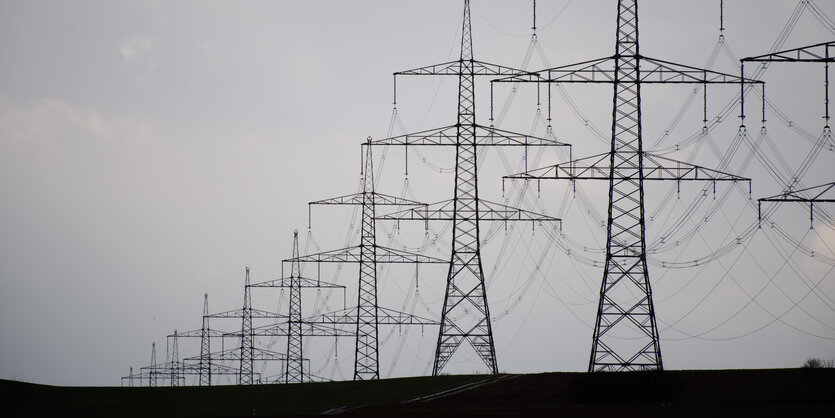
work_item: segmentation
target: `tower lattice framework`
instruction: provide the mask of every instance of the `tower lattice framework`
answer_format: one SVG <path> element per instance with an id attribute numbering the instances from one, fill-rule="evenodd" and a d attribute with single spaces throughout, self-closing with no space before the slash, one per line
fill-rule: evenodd
<path id="1" fill-rule="evenodd" d="M 439 333 L 433 365 L 433 375 L 438 375 L 464 341 L 470 344 L 491 373 L 498 373 L 498 369 L 481 255 L 480 220 L 520 221 L 559 221 L 556 219 L 481 200 L 478 193 L 477 156 L 480 146 L 568 146 L 557 141 L 481 126 L 476 123 L 475 94 L 475 76 L 502 76 L 530 74 L 526 71 L 480 61 L 474 59 L 470 8 L 469 0 L 465 0 L 459 60 L 395 73 L 395 77 L 407 75 L 445 75 L 458 77 L 458 113 L 455 125 L 374 141 L 372 145 L 425 145 L 454 147 L 456 154 L 454 194 L 451 219 L 448 211 L 440 210 L 422 214 L 412 211 L 384 217 L 388 219 L 413 219 L 453 221 L 452 245 Z"/>
<path id="2" fill-rule="evenodd" d="M 609 57 L 543 70 L 534 75 L 514 76 L 494 81 L 505 82 L 591 83 L 606 83 L 614 85 L 611 148 L 607 153 L 513 175 L 507 178 L 532 179 L 603 180 L 609 181 L 606 255 L 592 342 L 588 371 L 661 370 L 663 366 L 647 265 L 644 206 L 644 182 L 657 180 L 750 182 L 747 178 L 653 155 L 644 151 L 642 141 L 641 84 L 718 84 L 759 82 L 731 75 L 642 56 L 639 51 L 638 20 L 638 0 L 618 0 L 618 6 L 615 55 Z"/>
<path id="3" fill-rule="evenodd" d="M 445 260 L 381 246 L 376 243 L 376 206 L 394 206 L 418 208 L 420 212 L 425 213 L 427 204 L 376 192 L 374 188 L 374 175 L 371 138 L 367 138 L 362 166 L 362 189 L 360 193 L 312 202 L 309 205 L 351 205 L 362 206 L 360 244 L 354 247 L 297 257 L 284 261 L 299 262 L 334 263 L 351 262 L 359 264 L 358 292 L 356 306 L 340 311 L 329 313 L 306 319 L 312 323 L 331 326 L 348 325 L 354 326 L 356 339 L 355 349 L 354 380 L 375 380 L 380 378 L 379 363 L 379 325 L 438 325 L 438 321 L 383 307 L 377 300 L 377 263 L 426 263 L 443 264 Z"/>

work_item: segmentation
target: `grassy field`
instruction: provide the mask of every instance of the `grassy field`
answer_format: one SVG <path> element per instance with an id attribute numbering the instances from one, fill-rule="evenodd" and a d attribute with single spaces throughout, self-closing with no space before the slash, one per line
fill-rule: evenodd
<path id="1" fill-rule="evenodd" d="M 307 416 L 326 412 L 360 416 L 430 416 L 434 418 L 472 416 L 702 416 L 835 416 L 835 369 L 782 369 L 777 370 L 666 371 L 661 373 L 554 373 L 489 376 L 447 376 L 392 379 L 369 382 L 345 382 L 244 386 L 128 388 L 114 387 L 58 387 L 0 380 L 0 416 L 21 417 L 45 416 L 58 417 L 225 417 L 264 416 Z"/>
<path id="2" fill-rule="evenodd" d="M 442 376 L 435 378 L 426 377 L 394 379 L 366 382 L 340 382 L 279 385 L 184 387 L 61 387 L 0 380 L 0 401 L 3 405 L 0 416 L 38 417 L 42 416 L 65 417 L 222 417 L 262 415 L 296 415 L 317 414 L 330 409 L 343 406 L 357 406 L 393 402 L 439 391 L 478 379 L 478 376 Z"/>

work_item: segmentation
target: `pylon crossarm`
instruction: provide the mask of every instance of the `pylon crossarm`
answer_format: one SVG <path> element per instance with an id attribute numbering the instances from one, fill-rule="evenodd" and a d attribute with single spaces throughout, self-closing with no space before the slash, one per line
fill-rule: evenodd
<path id="1" fill-rule="evenodd" d="M 664 157 L 644 152 L 644 180 L 697 180 L 741 182 L 746 181 L 750 183 L 751 179 L 724 172 L 695 165 Z"/>
<path id="2" fill-rule="evenodd" d="M 455 125 L 441 127 L 425 130 L 371 141 L 371 145 L 377 146 L 382 145 L 423 145 L 446 146 L 456 146 L 458 131 Z"/>
<path id="3" fill-rule="evenodd" d="M 361 246 L 356 246 L 347 248 L 302 256 L 292 259 L 283 260 L 282 262 L 329 263 L 360 263 L 361 259 L 360 255 L 361 251 Z M 376 263 L 448 263 L 448 260 L 441 259 L 384 247 L 376 246 Z"/>
<path id="4" fill-rule="evenodd" d="M 394 76 L 410 75 L 460 75 L 465 74 L 497 76 L 510 75 L 520 75 L 531 74 L 530 71 L 494 64 L 476 60 L 468 60 L 466 67 L 462 67 L 462 59 L 453 61 L 431 65 L 398 72 L 394 73 Z M 466 73 L 462 73 L 462 68 L 466 68 L 465 72 Z"/>
<path id="5" fill-rule="evenodd" d="M 552 139 L 533 136 L 475 124 L 475 146 L 571 146 L 568 144 Z M 408 145 L 457 146 L 459 141 L 457 124 L 443 127 L 431 129 L 372 141 L 371 145 Z"/>
<path id="6" fill-rule="evenodd" d="M 493 127 L 488 127 L 476 124 L 476 145 L 481 146 L 571 146 L 570 144 L 551 139 L 533 136 L 500 129 Z"/>
<path id="7" fill-rule="evenodd" d="M 642 178 L 647 181 L 659 180 L 694 181 L 694 180 L 713 181 L 748 182 L 750 183 L 751 179 L 664 157 L 644 152 L 643 157 Z M 544 180 L 549 179 L 584 180 L 609 180 L 611 171 L 610 162 L 610 153 L 605 153 L 568 162 L 536 169 L 521 173 L 505 176 L 506 179 Z M 631 176 L 622 172 L 618 174 L 619 179 L 639 178 L 637 169 L 630 169 L 636 172 Z"/>
<path id="8" fill-rule="evenodd" d="M 316 201 L 309 202 L 309 205 L 362 205 L 364 196 L 367 195 L 371 196 L 374 205 L 405 206 L 425 206 L 426 203 L 411 200 L 389 195 L 373 192 L 369 193 L 360 193 Z"/>
<path id="9" fill-rule="evenodd" d="M 657 83 L 666 84 L 737 84 L 741 83 L 752 84 L 763 84 L 764 81 L 745 78 L 735 75 L 709 70 L 649 57 L 640 57 L 640 82 L 646 84 L 653 84 Z"/>
<path id="10" fill-rule="evenodd" d="M 528 221 L 551 222 L 561 222 L 561 219 L 481 199 L 479 202 L 479 221 Z M 428 205 L 428 210 L 418 209 L 407 209 L 379 216 L 375 219 L 382 220 L 401 220 L 442 221 L 453 221 L 455 213 L 454 200 L 446 200 Z"/>
<path id="11" fill-rule="evenodd" d="M 249 287 L 272 288 L 289 288 L 293 286 L 297 286 L 303 288 L 339 288 L 344 289 L 347 287 L 345 286 L 302 277 L 296 278 L 285 278 L 252 284 Z"/>
<path id="12" fill-rule="evenodd" d="M 513 83 L 520 82 L 554 82 L 609 83 L 614 82 L 614 57 L 604 57 L 567 65 L 556 67 L 534 72 L 496 79 L 491 82 L 509 82 Z"/>
<path id="13" fill-rule="evenodd" d="M 378 307 L 378 323 L 388 325 L 440 325 L 440 321 L 426 318 L 387 308 L 382 307 Z"/>
<path id="14" fill-rule="evenodd" d="M 830 52 L 831 49 L 835 49 L 835 41 L 821 43 L 757 56 L 747 57 L 740 60 L 743 62 L 835 62 L 835 55 Z"/>
<path id="15" fill-rule="evenodd" d="M 377 323 L 381 325 L 440 325 L 439 321 L 418 316 L 388 308 L 381 307 L 377 307 Z M 336 311 L 312 316 L 304 319 L 305 323 L 331 325 L 356 325 L 357 322 L 358 310 L 357 306 Z"/>
<path id="16" fill-rule="evenodd" d="M 331 312 L 320 314 L 305 318 L 303 321 L 307 323 L 316 324 L 339 325 L 356 325 L 358 308 L 355 306 L 353 307 Z"/>
<path id="17" fill-rule="evenodd" d="M 450 260 L 445 260 L 437 258 L 390 248 L 377 246 L 376 249 L 376 263 L 423 263 L 444 264 L 448 264 Z"/>
<path id="18" fill-rule="evenodd" d="M 261 318 L 282 319 L 287 318 L 287 315 L 280 314 L 261 310 L 252 308 L 246 310 L 251 312 L 251 318 Z M 207 315 L 207 317 L 212 318 L 217 318 L 238 319 L 243 318 L 246 313 L 244 309 L 233 310 L 224 312 Z"/>
<path id="19" fill-rule="evenodd" d="M 253 347 L 253 360 L 286 360 L 286 355 L 261 348 Z M 217 352 L 213 352 L 210 356 L 213 361 L 229 360 L 229 361 L 241 359 L 240 347 L 236 347 Z M 199 361 L 201 357 L 197 356 L 185 358 L 184 361 Z M 216 363 L 212 363 L 213 368 Z"/>
<path id="20" fill-rule="evenodd" d="M 302 336 L 319 336 L 342 337 L 352 337 L 356 335 L 354 332 L 320 323 L 314 323 L 306 320 L 300 322 L 301 328 L 300 332 Z M 252 335 L 259 337 L 285 337 L 289 336 L 288 327 L 286 322 L 274 324 L 252 328 Z M 226 337 L 240 337 L 240 333 L 236 331 L 223 334 Z"/>
<path id="21" fill-rule="evenodd" d="M 835 182 L 829 183 L 797 190 L 789 190 L 780 194 L 773 196 L 758 199 L 759 202 L 804 202 L 808 203 L 829 202 L 835 202 Z"/>
<path id="22" fill-rule="evenodd" d="M 200 374 L 200 364 L 199 366 L 200 357 L 197 356 L 185 358 L 183 361 L 183 365 L 182 372 L 185 374 Z M 218 363 L 211 363 L 210 366 L 212 375 L 236 375 L 239 373 L 238 369 Z"/>
<path id="23" fill-rule="evenodd" d="M 763 83 L 762 81 L 744 78 L 738 76 L 642 56 L 637 56 L 639 65 L 640 83 L 649 84 L 725 84 L 752 83 Z M 616 83 L 616 69 L 617 57 L 612 56 L 538 71 L 536 76 L 531 75 L 513 76 L 492 80 L 496 82 L 537 82 L 560 83 Z"/>
<path id="24" fill-rule="evenodd" d="M 177 333 L 176 338 L 201 338 L 204 331 L 201 329 L 191 330 Z M 225 334 L 221 331 L 213 329 L 206 330 L 207 336 L 212 337 L 221 337 Z M 173 338 L 174 334 L 171 334 L 166 337 Z"/>

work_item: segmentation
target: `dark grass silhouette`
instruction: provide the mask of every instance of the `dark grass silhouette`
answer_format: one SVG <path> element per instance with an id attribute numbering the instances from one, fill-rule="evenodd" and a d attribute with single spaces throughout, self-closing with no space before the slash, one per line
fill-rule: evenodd
<path id="1" fill-rule="evenodd" d="M 112 387 L 59 387 L 0 380 L 0 415 L 15 417 L 115 417 L 174 417 L 309 416 L 325 412 L 356 416 L 429 416 L 433 417 L 568 416 L 708 416 L 712 418 L 729 416 L 835 416 L 835 368 L 801 369 L 640 372 L 620 373 L 555 373 L 489 376 L 481 375 L 404 378 L 375 381 L 243 386 L 130 388 Z"/>

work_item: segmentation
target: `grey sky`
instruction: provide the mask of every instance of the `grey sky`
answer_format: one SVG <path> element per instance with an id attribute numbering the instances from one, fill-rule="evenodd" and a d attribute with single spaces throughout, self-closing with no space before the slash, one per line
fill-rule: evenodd
<path id="1" fill-rule="evenodd" d="M 455 59 L 460 28 L 461 1 L 124 1 L 0 1 L 0 377 L 53 384 L 107 385 L 149 361 L 150 342 L 156 341 L 162 359 L 165 334 L 199 327 L 203 293 L 208 291 L 213 312 L 240 306 L 244 266 L 251 266 L 254 282 L 279 276 L 281 259 L 289 257 L 292 231 L 298 228 L 308 251 L 332 249 L 346 244 L 350 210 L 314 208 L 312 241 L 308 243 L 306 202 L 354 192 L 359 180 L 359 142 L 387 135 L 392 112 L 392 72 Z M 774 233 L 760 233 L 704 268 L 652 268 L 665 364 L 669 368 L 794 367 L 810 356 L 835 358 L 835 280 L 830 265 L 796 251 Z M 500 370 L 506 371 L 585 370 L 601 270 L 584 265 L 524 226 L 507 233 L 494 228 L 485 254 Z M 719 1 L 643 0 L 640 4 L 641 53 L 694 66 L 704 66 L 719 37 Z M 616 1 L 538 1 L 538 38 L 552 66 L 613 54 Z M 519 67 L 531 40 L 530 1 L 472 0 L 475 58 Z M 776 64 L 765 76 L 768 98 L 816 138 L 823 128 L 823 66 Z M 767 53 L 798 2 L 791 1 L 728 0 L 725 9 L 726 43 L 738 57 Z M 405 78 L 398 81 L 398 113 L 408 132 L 449 124 L 455 121 L 455 79 Z M 745 166 L 750 146 L 745 142 L 728 169 L 754 178 L 754 199 L 781 191 L 762 164 L 762 160 L 796 169 L 813 146 L 771 113 L 767 127 L 775 146 Z M 757 219 L 744 194 L 734 193 L 722 212 L 699 233 L 658 259 L 683 261 L 711 253 Z M 409 150 L 409 182 L 418 199 L 432 201 L 451 198 L 452 180 L 445 170 L 455 164 L 447 150 Z M 606 238 L 578 202 L 559 209 L 568 185 L 546 185 L 538 202 L 535 187 L 525 203 L 565 217 L 564 233 L 582 247 L 601 248 Z M 645 144 L 656 144 L 693 87 L 644 88 Z M 383 375 L 422 374 L 432 354 L 435 329 L 422 338 L 411 333 L 403 353 L 396 331 L 383 350 Z M 781 207 L 773 216 L 794 239 L 832 260 L 835 237 L 831 218 L 810 232 L 806 207 Z M 575 144 L 574 157 L 606 150 L 555 92 L 552 112 L 557 136 Z M 611 87 L 570 86 L 565 89 L 594 125 L 607 132 L 611 123 Z M 482 198 L 501 200 L 501 176 L 520 167 L 522 155 L 515 151 L 488 151 L 482 171 Z M 529 132 L 535 116 L 535 87 L 521 85 L 500 127 Z M 786 49 L 831 40 L 835 34 L 806 10 L 784 45 Z M 398 195 L 403 188 L 403 150 L 391 149 L 379 163 L 381 191 Z M 392 278 L 380 287 L 388 305 L 400 308 L 414 291 L 412 271 L 389 270 Z M 437 305 L 445 271 L 427 268 L 419 286 L 429 311 Z M 702 122 L 701 95 L 663 145 L 698 131 Z M 832 181 L 832 151 L 824 149 L 803 181 L 806 186 Z M 733 141 L 739 124 L 736 110 L 711 136 L 722 153 Z M 748 134 L 757 139 L 760 127 L 760 99 L 753 93 L 746 98 Z M 708 107 L 711 118 L 731 100 L 735 88 L 710 87 Z M 477 92 L 478 120 L 489 124 L 489 86 L 483 79 Z M 582 185 L 599 212 L 605 215 L 605 184 Z M 315 369 L 324 368 L 331 341 L 309 344 Z M 353 285 L 356 267 L 346 266 L 340 274 L 326 270 L 327 279 Z M 421 246 L 423 227 L 400 232 L 406 245 Z M 512 87 L 496 86 L 496 114 L 504 107 Z M 721 52 L 714 68 L 737 74 L 736 64 Z M 350 343 L 339 345 L 340 367 L 350 367 Z M 716 167 L 718 160 L 705 145 L 699 164 Z M 816 0 L 823 13 L 835 19 L 834 2 Z M 472 371 L 480 366 L 462 357 L 453 370 Z M 649 240 L 669 226 L 669 219 L 648 228 Z M 693 199 L 702 189 L 686 186 L 681 200 Z M 686 206 L 675 202 L 665 209 L 678 218 Z M 648 188 L 659 200 L 673 185 Z M 268 309 L 278 303 L 266 294 L 256 300 Z M 532 259 L 542 260 L 543 275 L 532 273 Z M 560 155 L 545 153 L 539 163 L 554 162 Z M 540 69 L 547 65 L 535 57 L 527 68 Z M 428 248 L 442 257 L 448 244 Z M 590 250 L 583 257 L 602 257 Z"/>

